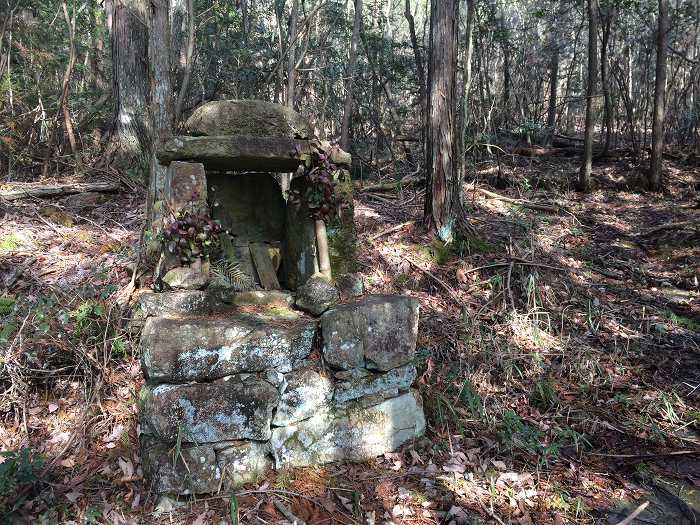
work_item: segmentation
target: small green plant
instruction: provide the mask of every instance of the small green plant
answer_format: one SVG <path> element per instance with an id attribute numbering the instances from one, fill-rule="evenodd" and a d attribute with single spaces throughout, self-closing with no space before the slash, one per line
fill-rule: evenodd
<path id="1" fill-rule="evenodd" d="M 39 481 L 38 474 L 45 462 L 44 458 L 35 454 L 28 448 L 23 448 L 18 451 L 0 452 L 0 487 L 0 514 L 6 517 L 22 505 L 28 493 L 27 487 L 32 487 Z"/>
<path id="2" fill-rule="evenodd" d="M 11 233 L 0 241 L 0 253 L 6 252 L 13 251 L 17 249 L 21 246 L 21 240 L 15 233 Z"/>
<path id="3" fill-rule="evenodd" d="M 81 303 L 76 310 L 72 311 L 72 316 L 76 323 L 76 335 L 80 336 L 84 334 L 91 335 L 95 335 L 101 331 L 103 323 L 105 311 L 103 303 L 93 300 L 88 300 Z"/>
<path id="4" fill-rule="evenodd" d="M 464 382 L 458 398 L 467 405 L 475 418 L 482 418 L 484 414 L 483 403 L 482 399 L 471 381 L 467 379 Z"/>
<path id="5" fill-rule="evenodd" d="M 668 320 L 675 326 L 682 328 L 692 332 L 700 332 L 700 324 L 692 319 L 679 315 L 678 315 L 668 309 L 665 313 Z"/>
<path id="6" fill-rule="evenodd" d="M 534 405 L 546 410 L 554 406 L 558 403 L 558 398 L 554 382 L 548 378 L 537 382 L 534 384 L 533 389 L 530 394 L 530 402 Z"/>
<path id="7" fill-rule="evenodd" d="M 4 295 L 0 297 L 0 316 L 8 315 L 13 312 L 16 300 L 13 295 Z"/>

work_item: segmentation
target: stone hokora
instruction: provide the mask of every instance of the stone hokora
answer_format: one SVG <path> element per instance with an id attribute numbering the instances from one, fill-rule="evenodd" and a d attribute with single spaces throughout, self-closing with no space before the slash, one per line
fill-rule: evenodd
<path id="1" fill-rule="evenodd" d="M 338 306 L 327 311 L 321 318 L 322 335 L 324 343 L 323 354 L 326 361 L 330 366 L 336 369 L 348 370 L 362 367 L 380 371 L 387 371 L 410 363 L 414 359 L 416 345 L 419 315 L 419 304 L 416 299 L 404 296 L 385 296 L 377 295 L 368 297 L 356 302 Z"/>
<path id="2" fill-rule="evenodd" d="M 165 442 L 181 441 L 200 444 L 247 439 L 262 441 L 269 439 L 273 411 L 279 400 L 278 390 L 272 384 L 253 375 L 241 375 L 228 377 L 211 383 L 198 383 L 183 385 L 162 384 L 157 386 L 145 385 L 140 392 L 140 413 L 143 432 Z"/>
<path id="3" fill-rule="evenodd" d="M 302 319 L 289 320 L 275 319 L 275 323 L 267 322 L 265 317 L 252 314 L 239 314 L 228 318 L 187 319 L 175 318 L 150 318 L 146 320 L 141 339 L 142 359 L 145 376 L 152 381 L 172 383 L 215 379 L 230 375 L 248 372 L 260 372 L 270 369 L 287 372 L 294 368 L 311 353 L 316 327 L 314 320 Z"/>

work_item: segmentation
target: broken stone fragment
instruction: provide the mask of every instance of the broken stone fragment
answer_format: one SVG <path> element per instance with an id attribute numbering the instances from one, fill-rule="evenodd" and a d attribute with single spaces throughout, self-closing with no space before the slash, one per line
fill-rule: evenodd
<path id="1" fill-rule="evenodd" d="M 333 395 L 333 385 L 331 380 L 317 370 L 306 368 L 289 373 L 286 377 L 286 384 L 283 383 L 281 397 L 272 422 L 273 426 L 285 426 L 308 418 L 322 410 L 326 410 Z"/>
<path id="2" fill-rule="evenodd" d="M 182 446 L 178 449 L 174 446 L 169 446 L 144 435 L 141 444 L 143 468 L 146 479 L 150 481 L 152 490 L 159 494 L 176 494 L 181 495 L 210 493 L 217 491 L 220 484 L 221 474 L 213 447 L 207 445 L 195 446 Z"/>
<path id="3" fill-rule="evenodd" d="M 237 442 L 235 443 L 223 443 L 215 445 L 218 469 L 221 473 L 223 480 L 221 487 L 224 491 L 238 488 L 244 484 L 256 482 L 271 468 L 272 464 L 268 443 L 256 442 Z"/>
<path id="4" fill-rule="evenodd" d="M 153 381 L 173 383 L 215 379 L 230 375 L 247 372 L 260 372 L 270 369 L 275 369 L 280 372 L 287 372 L 298 366 L 311 352 L 316 330 L 316 322 L 310 319 L 289 320 L 278 318 L 271 322 L 261 314 L 236 314 L 228 318 L 183 319 L 171 318 L 150 318 L 146 320 L 141 337 L 142 362 L 145 376 Z"/>
<path id="5" fill-rule="evenodd" d="M 140 393 L 140 415 L 143 432 L 166 442 L 172 443 L 178 440 L 200 444 L 244 439 L 267 440 L 270 436 L 270 425 L 273 411 L 278 402 L 278 391 L 273 385 L 254 376 L 239 375 L 208 383 L 198 383 L 183 385 L 162 384 L 156 386 L 145 384 Z"/>
<path id="6" fill-rule="evenodd" d="M 419 315 L 419 304 L 416 299 L 405 296 L 377 296 L 367 297 L 356 302 L 337 306 L 326 312 L 321 319 L 324 358 L 331 367 L 346 370 L 363 367 L 381 371 L 386 371 L 410 363 L 415 355 Z"/>
<path id="7" fill-rule="evenodd" d="M 208 262 L 203 264 L 184 267 L 177 267 L 170 270 L 165 274 L 162 280 L 172 289 L 198 290 L 204 288 L 208 283 L 210 278 Z"/>
<path id="8" fill-rule="evenodd" d="M 389 397 L 399 394 L 397 393 L 410 387 L 416 377 L 416 369 L 414 365 L 410 364 L 404 366 L 392 369 L 385 373 L 371 373 L 342 382 L 336 384 L 334 398 L 335 401 L 341 403 L 360 398 L 378 395 L 384 397 Z"/>
<path id="9" fill-rule="evenodd" d="M 352 404 L 319 413 L 308 419 L 293 425 L 275 428 L 270 442 L 276 468 L 313 466 L 335 461 L 364 461 L 394 450 L 410 440 L 421 436 L 425 430 L 425 422 L 420 395 L 414 390 L 397 397 L 389 399 L 377 405 L 367 408 Z"/>
<path id="10" fill-rule="evenodd" d="M 337 304 L 340 298 L 338 290 L 330 284 L 324 278 L 317 276 L 313 276 L 306 283 L 298 288 L 296 298 L 295 306 L 302 310 L 318 316 L 333 306 Z"/>
<path id="11" fill-rule="evenodd" d="M 336 282 L 342 297 L 361 297 L 364 293 L 364 284 L 361 275 L 356 273 L 346 273 L 340 275 L 336 278 Z"/>

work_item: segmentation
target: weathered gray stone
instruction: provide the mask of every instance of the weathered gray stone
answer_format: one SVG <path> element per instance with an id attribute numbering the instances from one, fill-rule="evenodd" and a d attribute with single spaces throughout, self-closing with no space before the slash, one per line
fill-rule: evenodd
<path id="1" fill-rule="evenodd" d="M 217 464 L 223 478 L 222 489 L 227 490 L 235 489 L 245 484 L 255 482 L 263 476 L 272 466 L 269 447 L 267 443 L 256 442 L 219 443 L 214 447 L 217 451 Z"/>
<path id="2" fill-rule="evenodd" d="M 308 368 L 288 373 L 286 377 L 286 384 L 282 385 L 282 392 L 278 406 L 272 422 L 273 426 L 285 426 L 308 418 L 322 410 L 326 409 L 333 395 L 333 382 L 319 371 Z"/>
<path id="3" fill-rule="evenodd" d="M 353 303 L 340 305 L 326 312 L 321 319 L 324 358 L 332 367 L 341 369 L 364 368 L 386 371 L 410 363 L 415 355 L 419 313 L 419 304 L 417 300 L 406 296 L 377 296 L 368 297 Z"/>
<path id="4" fill-rule="evenodd" d="M 313 130 L 309 123 L 298 113 L 291 108 L 282 105 L 260 100 L 220 100 L 208 102 L 199 106 L 187 120 L 184 127 L 190 135 L 247 135 L 261 137 L 280 137 L 304 139 L 308 139 L 314 136 Z"/>
<path id="5" fill-rule="evenodd" d="M 266 290 L 262 291 L 257 290 L 253 291 L 245 291 L 235 293 L 232 298 L 232 304 L 239 306 L 250 305 L 276 306 L 281 307 L 291 307 L 294 303 L 294 298 L 290 292 L 278 290 Z"/>
<path id="6" fill-rule="evenodd" d="M 353 297 L 361 297 L 364 293 L 364 284 L 361 275 L 356 273 L 345 273 L 336 277 L 336 283 L 340 292 L 342 297 L 352 298 Z"/>
<path id="7" fill-rule="evenodd" d="M 273 411 L 278 402 L 278 391 L 273 385 L 254 376 L 239 375 L 230 377 L 210 383 L 197 383 L 185 385 L 162 384 L 155 386 L 147 384 L 142 389 L 140 395 L 140 413 L 143 432 L 166 442 L 182 441 L 200 444 L 243 439 L 265 440 L 270 438 L 270 425 Z"/>
<path id="8" fill-rule="evenodd" d="M 208 445 L 194 446 L 181 446 L 178 452 L 175 446 L 168 446 L 144 435 L 141 441 L 142 461 L 145 478 L 150 481 L 152 490 L 159 494 L 176 494 L 180 495 L 197 494 L 216 492 L 221 482 L 221 472 L 217 464 L 217 458 L 213 447 Z"/>
<path id="9" fill-rule="evenodd" d="M 194 290 L 185 290 L 160 293 L 150 292 L 143 293 L 136 298 L 133 310 L 133 317 L 145 319 L 146 317 L 159 316 L 202 315 L 211 313 L 217 306 L 216 298 L 204 291 Z"/>
<path id="10" fill-rule="evenodd" d="M 287 372 L 294 368 L 311 353 L 316 327 L 315 321 L 308 319 L 289 320 L 281 316 L 271 317 L 251 313 L 235 315 L 229 318 L 182 319 L 164 318 L 150 318 L 146 320 L 141 337 L 142 361 L 146 377 L 157 382 L 181 382 L 213 379 L 244 372 L 260 372 L 269 369 Z"/>
<path id="11" fill-rule="evenodd" d="M 192 161 L 202 163 L 207 171 L 252 171 L 263 172 L 272 171 L 293 172 L 306 161 L 315 150 L 315 146 L 311 141 L 282 137 L 256 137 L 240 135 L 228 135 L 226 136 L 177 136 L 167 140 L 157 152 L 158 159 L 166 165 L 174 161 Z"/>
<path id="12" fill-rule="evenodd" d="M 196 290 L 203 288 L 208 284 L 210 278 L 208 262 L 200 265 L 195 266 L 177 267 L 170 270 L 164 275 L 162 280 L 171 288 L 175 289 Z"/>
<path id="13" fill-rule="evenodd" d="M 398 397 L 389 399 L 377 405 L 368 408 L 352 405 L 337 408 L 321 413 L 294 425 L 274 429 L 270 441 L 276 468 L 309 466 L 322 464 L 334 461 L 364 461 L 395 449 L 413 438 L 419 437 L 424 433 L 425 425 L 421 399 L 417 392 L 412 391 Z"/>
<path id="14" fill-rule="evenodd" d="M 173 162 L 168 166 L 164 182 L 163 196 L 166 211 L 174 216 L 186 211 L 197 212 L 207 211 L 207 182 L 204 167 L 201 163 L 181 162 Z"/>
<path id="15" fill-rule="evenodd" d="M 395 396 L 401 391 L 410 387 L 416 377 L 416 369 L 414 365 L 411 364 L 392 369 L 385 373 L 369 373 L 365 375 L 357 374 L 359 377 L 352 378 L 348 381 L 337 383 L 335 389 L 334 400 L 341 403 L 367 396 L 379 395 L 385 397 Z"/>
<path id="16" fill-rule="evenodd" d="M 285 232 L 285 249 L 283 253 L 284 261 L 285 279 L 288 288 L 295 290 L 304 283 L 312 276 L 319 271 L 314 223 L 310 216 L 308 206 L 302 198 L 300 201 L 289 202 L 286 209 Z M 297 177 L 291 181 L 290 190 L 297 192 L 303 195 L 307 187 L 307 181 L 305 177 Z"/>
<path id="17" fill-rule="evenodd" d="M 296 307 L 313 315 L 319 316 L 331 307 L 337 304 L 340 298 L 338 290 L 321 277 L 313 276 L 304 285 L 300 286 L 297 290 L 295 305 Z"/>

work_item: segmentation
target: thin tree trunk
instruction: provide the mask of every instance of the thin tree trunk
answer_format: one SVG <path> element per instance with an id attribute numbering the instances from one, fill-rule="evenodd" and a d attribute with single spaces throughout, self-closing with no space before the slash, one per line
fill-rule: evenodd
<path id="1" fill-rule="evenodd" d="M 611 7 L 606 7 L 604 23 L 602 29 L 602 36 L 600 56 L 601 85 L 604 97 L 604 109 L 605 131 L 603 157 L 609 153 L 612 131 L 612 106 L 610 90 L 608 82 L 608 46 L 611 30 L 612 21 L 614 17 L 614 12 Z"/>
<path id="2" fill-rule="evenodd" d="M 462 193 L 459 168 L 456 118 L 456 77 L 459 11 L 459 0 L 441 0 L 432 4 L 430 24 L 430 36 L 426 123 L 426 170 L 427 178 L 424 215 L 424 223 L 428 230 L 436 233 L 444 240 L 450 239 L 462 212 Z"/>
<path id="3" fill-rule="evenodd" d="M 290 28 L 288 38 L 289 45 L 288 54 L 287 85 L 287 94 L 286 105 L 290 107 L 294 107 L 296 76 L 296 45 L 297 33 L 298 11 L 298 0 L 292 0 L 292 7 L 290 19 Z"/>
<path id="4" fill-rule="evenodd" d="M 582 163 L 579 174 L 578 186 L 581 191 L 590 191 L 591 186 L 592 157 L 594 134 L 594 109 L 597 78 L 597 43 L 598 9 L 597 0 L 587 0 L 589 23 L 588 54 L 588 75 L 586 87 L 586 109 L 584 143 L 584 153 Z"/>
<path id="5" fill-rule="evenodd" d="M 178 123 L 180 119 L 184 102 L 190 82 L 193 64 L 193 57 L 195 41 L 194 12 L 193 0 L 187 0 L 188 35 L 188 40 L 185 59 L 185 66 L 183 78 L 180 88 L 175 108 L 174 119 L 174 123 Z"/>
<path id="6" fill-rule="evenodd" d="M 355 10 L 348 65 L 346 74 L 345 91 L 344 111 L 342 120 L 340 146 L 344 151 L 350 151 L 350 125 L 353 108 L 353 86 L 358 54 L 358 50 L 362 20 L 362 0 L 355 0 Z"/>
<path id="7" fill-rule="evenodd" d="M 461 173 L 460 178 L 464 180 L 466 173 L 466 165 L 465 154 L 467 147 L 467 129 L 470 119 L 470 92 L 472 80 L 473 31 L 474 33 L 476 0 L 467 0 L 467 7 L 463 67 L 462 91 L 461 96 L 461 114 L 459 130 L 460 135 L 459 138 L 460 142 L 459 159 L 460 164 L 459 168 Z"/>
<path id="8" fill-rule="evenodd" d="M 64 128 L 70 144 L 72 154 L 75 156 L 76 162 L 80 161 L 78 151 L 77 142 L 74 131 L 68 103 L 71 79 L 77 58 L 75 39 L 76 22 L 77 12 L 74 4 L 72 15 L 69 15 L 68 8 L 65 0 L 63 0 L 61 6 L 68 29 L 69 41 L 69 59 L 63 76 L 62 89 L 59 106 L 63 115 L 64 124 Z"/>
<path id="9" fill-rule="evenodd" d="M 656 76 L 654 102 L 654 110 L 652 132 L 652 143 L 651 162 L 648 180 L 649 188 L 654 191 L 659 191 L 662 187 L 662 158 L 664 139 L 665 98 L 666 84 L 666 67 L 667 51 L 666 47 L 668 28 L 668 0 L 658 0 L 659 7 L 657 41 Z"/>

